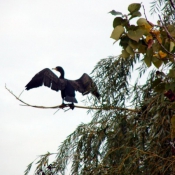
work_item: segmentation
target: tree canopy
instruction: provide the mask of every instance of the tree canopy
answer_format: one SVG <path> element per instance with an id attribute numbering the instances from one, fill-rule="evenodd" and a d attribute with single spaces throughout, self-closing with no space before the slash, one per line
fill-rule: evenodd
<path id="1" fill-rule="evenodd" d="M 101 98 L 100 103 L 94 98 L 88 99 L 90 105 L 98 108 L 96 110 L 90 109 L 93 113 L 93 118 L 90 123 L 79 125 L 76 130 L 67 137 L 63 143 L 59 146 L 55 159 L 51 162 L 48 158 L 53 154 L 49 152 L 39 157 L 37 163 L 35 173 L 39 175 L 64 174 L 69 162 L 71 165 L 71 174 L 80 174 L 84 175 L 89 174 L 97 175 L 114 174 L 160 174 L 175 174 L 175 62 L 175 18 L 174 14 L 175 10 L 175 5 L 173 0 L 166 1 L 160 0 L 158 1 L 154 0 L 151 5 L 151 13 L 159 15 L 159 19 L 156 24 L 146 18 L 146 10 L 142 4 L 136 3 L 128 5 L 128 14 L 123 14 L 114 10 L 110 12 L 114 16 L 113 25 L 113 30 L 110 37 L 122 47 L 122 53 L 118 56 L 112 56 L 99 61 L 92 72 L 95 81 L 100 89 Z M 137 81 L 131 85 L 130 80 L 137 75 Z M 25 175 L 29 173 L 33 162 L 25 170 Z M 145 12 L 141 15 L 141 9 Z M 161 11 L 161 16 L 157 13 Z M 145 80 L 140 83 L 144 78 Z"/>

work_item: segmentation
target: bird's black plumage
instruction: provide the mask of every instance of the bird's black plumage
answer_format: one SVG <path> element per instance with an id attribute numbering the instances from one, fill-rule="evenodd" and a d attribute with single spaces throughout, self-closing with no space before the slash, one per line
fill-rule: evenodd
<path id="1" fill-rule="evenodd" d="M 94 83 L 92 79 L 88 74 L 84 73 L 79 79 L 75 80 L 69 80 L 64 78 L 64 72 L 63 68 L 58 66 L 59 67 L 53 68 L 61 73 L 60 77 L 58 78 L 50 69 L 46 68 L 37 73 L 25 87 L 26 87 L 26 90 L 29 90 L 33 88 L 36 88 L 43 85 L 43 84 L 53 90 L 57 91 L 61 90 L 61 95 L 64 102 L 65 99 L 65 101 L 73 103 L 77 103 L 77 101 L 75 97 L 75 91 L 78 91 L 84 95 L 85 95 L 91 92 L 94 95 L 99 99 L 100 97 L 96 84 Z"/>

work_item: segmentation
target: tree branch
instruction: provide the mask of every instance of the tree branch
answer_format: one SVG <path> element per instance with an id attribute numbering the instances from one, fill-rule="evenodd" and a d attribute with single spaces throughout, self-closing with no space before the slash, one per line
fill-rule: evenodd
<path id="1" fill-rule="evenodd" d="M 171 35 L 166 27 L 163 22 L 160 15 L 158 15 L 159 17 L 159 19 L 163 27 L 167 34 L 169 38 L 173 40 L 175 43 L 175 40 Z"/>
<path id="2" fill-rule="evenodd" d="M 149 25 L 153 27 L 157 25 L 152 24 L 150 21 L 148 21 L 146 14 L 144 5 L 142 5 L 144 12 L 145 18 L 148 23 L 149 24 L 151 24 Z"/>
<path id="3" fill-rule="evenodd" d="M 171 5 L 175 11 L 175 5 L 172 0 L 169 0 Z"/>
<path id="4" fill-rule="evenodd" d="M 54 109 L 58 108 L 63 109 L 67 107 L 70 107 L 69 104 L 63 104 L 55 106 L 42 106 L 32 105 L 25 102 L 18 97 L 10 90 L 6 87 L 6 86 L 5 84 L 5 89 L 11 94 L 19 101 L 23 103 L 21 106 L 27 106 L 36 108 L 47 109 Z M 139 112 L 139 110 L 133 109 L 123 108 L 114 106 L 102 107 L 95 107 L 87 106 L 89 107 L 84 106 L 80 106 L 74 105 L 75 108 L 89 109 L 98 110 L 120 110 L 132 112 Z"/>

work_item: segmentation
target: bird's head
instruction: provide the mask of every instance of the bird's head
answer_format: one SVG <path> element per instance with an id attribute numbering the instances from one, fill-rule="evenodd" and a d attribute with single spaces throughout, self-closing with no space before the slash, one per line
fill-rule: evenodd
<path id="1" fill-rule="evenodd" d="M 54 68 L 51 69 L 61 72 L 64 71 L 62 67 L 58 66 Z"/>
<path id="2" fill-rule="evenodd" d="M 59 71 L 61 75 L 60 78 L 64 78 L 64 69 L 62 67 L 58 66 L 54 68 L 51 69 L 58 71 L 58 73 Z"/>

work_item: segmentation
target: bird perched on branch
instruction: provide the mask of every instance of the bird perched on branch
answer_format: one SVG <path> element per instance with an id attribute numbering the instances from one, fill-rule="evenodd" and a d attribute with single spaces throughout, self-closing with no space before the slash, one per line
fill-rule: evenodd
<path id="1" fill-rule="evenodd" d="M 76 80 L 69 80 L 64 78 L 65 73 L 62 67 L 59 66 L 55 68 L 52 68 L 60 73 L 60 77 L 57 77 L 50 69 L 46 68 L 37 73 L 25 87 L 26 87 L 26 90 L 29 90 L 33 88 L 36 88 L 43 85 L 43 84 L 53 90 L 57 91 L 61 90 L 62 102 L 63 106 L 64 104 L 65 106 L 64 101 L 70 102 L 73 104 L 69 105 L 71 109 L 74 109 L 74 103 L 77 103 L 77 101 L 75 97 L 75 91 L 79 91 L 83 95 L 89 94 L 90 92 L 99 99 L 100 97 L 97 87 L 95 83 L 89 75 L 85 73 L 78 79 Z"/>

